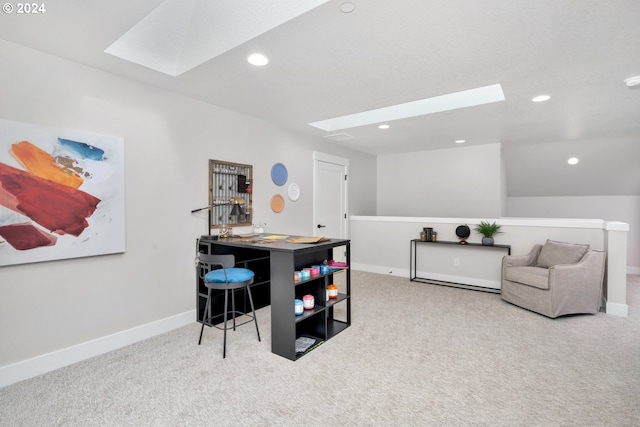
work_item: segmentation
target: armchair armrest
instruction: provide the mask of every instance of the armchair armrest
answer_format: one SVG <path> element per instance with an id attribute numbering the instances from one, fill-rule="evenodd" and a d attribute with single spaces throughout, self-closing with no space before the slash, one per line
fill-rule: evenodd
<path id="1" fill-rule="evenodd" d="M 587 287 L 591 285 L 601 285 L 603 280 L 605 256 L 605 252 L 598 250 L 589 250 L 578 263 L 572 264 L 562 264 L 551 266 L 549 269 L 550 285 L 552 281 L 563 283 L 576 283 L 581 287 Z"/>
<path id="2" fill-rule="evenodd" d="M 554 301 L 557 307 L 579 307 L 579 312 L 587 312 L 596 313 L 599 309 L 601 301 L 604 274 L 605 252 L 597 250 L 589 250 L 578 263 L 556 265 L 549 268 L 549 289 L 552 293 Z M 575 312 L 578 310 L 572 310 L 568 312 Z"/>
<path id="3" fill-rule="evenodd" d="M 535 265 L 538 256 L 543 245 L 537 244 L 532 249 L 528 254 L 522 255 L 508 255 L 503 257 L 502 266 L 503 268 L 507 267 L 524 266 L 531 266 Z"/>

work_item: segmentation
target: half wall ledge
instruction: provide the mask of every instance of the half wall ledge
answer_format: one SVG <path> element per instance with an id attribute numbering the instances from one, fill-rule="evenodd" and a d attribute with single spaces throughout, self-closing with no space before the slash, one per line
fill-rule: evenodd
<path id="1" fill-rule="evenodd" d="M 472 230 L 483 220 L 500 224 L 502 233 L 495 236 L 495 244 L 511 245 L 512 254 L 525 254 L 536 244 L 543 244 L 548 239 L 578 243 L 587 243 L 594 249 L 607 250 L 607 259 L 603 297 L 603 305 L 607 314 L 624 317 L 628 316 L 628 307 L 626 299 L 627 249 L 627 237 L 629 230 L 629 223 L 596 219 L 545 218 L 519 218 L 505 217 L 492 219 L 487 218 L 402 217 L 380 216 L 350 216 L 352 266 L 365 271 L 409 277 L 409 241 L 418 237 L 423 227 L 431 227 L 438 232 L 438 240 L 457 241 L 455 230 L 461 224 L 467 224 Z M 482 235 L 472 231 L 469 242 L 480 243 Z M 457 271 L 473 280 L 473 269 L 461 269 Z M 493 274 L 497 277 L 474 278 L 481 280 L 489 280 L 500 282 L 499 269 Z"/>

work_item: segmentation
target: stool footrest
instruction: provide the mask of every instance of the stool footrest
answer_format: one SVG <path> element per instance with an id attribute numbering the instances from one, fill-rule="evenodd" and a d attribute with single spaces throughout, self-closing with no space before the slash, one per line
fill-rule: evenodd
<path id="1" fill-rule="evenodd" d="M 251 322 L 255 321 L 255 317 L 252 315 L 238 311 L 235 311 L 236 315 L 236 322 L 235 326 L 237 327 L 245 324 Z M 206 319 L 203 319 L 203 323 L 207 326 L 216 328 L 220 330 L 224 330 L 224 327 L 216 324 L 212 323 L 212 320 L 216 318 L 223 318 L 224 314 L 222 313 Z M 232 311 L 229 311 L 227 315 L 227 322 L 233 322 Z M 247 319 L 243 319 L 241 323 L 237 323 L 238 319 L 244 316 L 249 318 Z M 224 321 L 221 322 L 224 326 Z"/>

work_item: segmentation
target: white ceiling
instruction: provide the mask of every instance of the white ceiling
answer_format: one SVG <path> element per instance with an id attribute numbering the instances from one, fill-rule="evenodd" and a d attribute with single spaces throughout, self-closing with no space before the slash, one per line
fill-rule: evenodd
<path id="1" fill-rule="evenodd" d="M 607 194 L 640 195 L 640 88 L 628 89 L 622 80 L 640 74 L 640 0 L 446 0 L 352 0 L 356 9 L 350 13 L 340 12 L 341 0 L 331 0 L 175 77 L 107 54 L 103 51 L 158 7 L 163 0 L 61 0 L 46 3 L 46 13 L 35 16 L 4 14 L 0 19 L 0 38 L 198 99 L 271 122 L 297 133 L 321 139 L 330 134 L 307 123 L 500 83 L 506 101 L 393 121 L 389 130 L 379 130 L 375 124 L 340 130 L 355 138 L 336 143 L 373 154 L 452 148 L 456 139 L 467 139 L 466 146 L 501 142 L 503 146 L 510 196 L 599 195 Z M 261 69 L 248 65 L 246 57 L 257 50 L 267 55 L 271 62 Z M 553 96 L 547 103 L 531 103 L 531 97 L 544 93 Z M 566 163 L 568 156 L 580 157 L 580 163 L 571 169 Z M 250 19 L 257 19 L 263 12 L 258 11 Z"/>

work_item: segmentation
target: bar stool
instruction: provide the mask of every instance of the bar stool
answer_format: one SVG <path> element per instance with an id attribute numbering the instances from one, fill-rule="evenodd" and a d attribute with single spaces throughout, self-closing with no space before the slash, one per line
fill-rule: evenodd
<path id="1" fill-rule="evenodd" d="M 227 326 L 228 314 L 232 314 L 233 324 L 233 329 L 251 321 L 255 322 L 256 330 L 259 342 L 261 340 L 250 287 L 254 279 L 254 272 L 248 269 L 235 267 L 235 259 L 234 255 L 208 255 L 200 253 L 198 258 L 198 262 L 196 267 L 199 275 L 203 280 L 205 285 L 208 289 L 205 311 L 203 315 L 202 324 L 198 345 L 201 344 L 205 323 L 211 322 L 211 326 L 224 330 L 223 351 L 223 358 L 226 358 L 226 348 Z M 247 292 L 251 309 L 251 316 L 250 314 L 235 310 L 235 290 L 244 288 Z M 224 290 L 224 312 L 215 316 L 211 314 L 210 304 L 211 300 L 212 290 Z M 223 315 L 224 323 L 223 328 L 213 324 L 212 320 Z M 249 319 L 237 325 L 236 324 L 236 315 L 247 315 Z M 228 295 L 231 291 L 232 306 L 230 311 L 228 308 Z"/>

